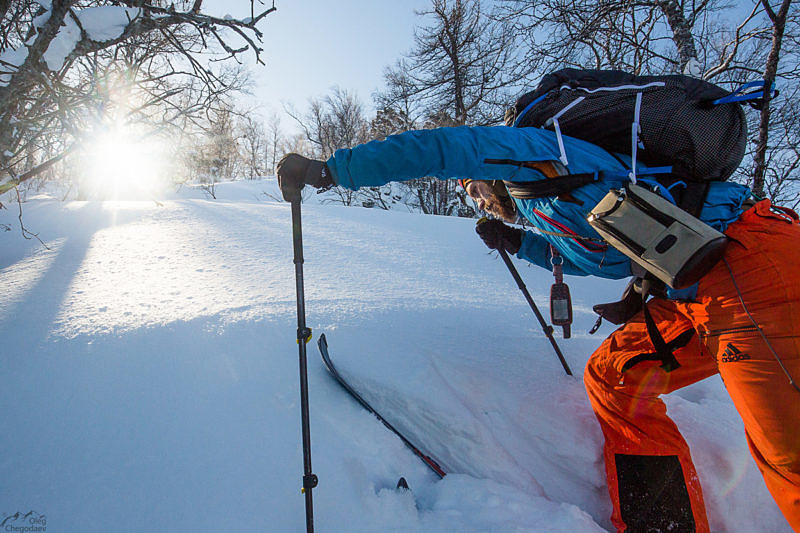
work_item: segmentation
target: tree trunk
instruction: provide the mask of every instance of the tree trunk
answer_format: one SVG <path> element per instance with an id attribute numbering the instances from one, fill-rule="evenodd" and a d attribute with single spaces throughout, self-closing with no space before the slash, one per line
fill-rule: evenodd
<path id="1" fill-rule="evenodd" d="M 666 17 L 672 33 L 672 39 L 678 49 L 680 71 L 682 72 L 690 60 L 697 59 L 697 53 L 693 34 L 690 26 L 685 16 L 679 3 L 675 0 L 665 0 L 660 3 L 660 7 Z"/>
<path id="2" fill-rule="evenodd" d="M 68 0 L 57 0 L 52 3 L 51 15 L 40 29 L 38 34 L 32 45 L 28 49 L 28 55 L 25 60 L 11 76 L 8 85 L 0 88 L 0 166 L 6 167 L 6 152 L 15 152 L 17 145 L 14 134 L 15 128 L 11 127 L 12 122 L 17 119 L 16 114 L 21 95 L 40 82 L 37 73 L 42 71 L 41 64 L 43 55 L 58 32 L 72 2 Z"/>
<path id="3" fill-rule="evenodd" d="M 446 6 L 443 2 L 440 15 L 446 23 L 439 38 L 439 43 L 450 59 L 453 79 L 453 94 L 454 100 L 453 119 L 456 124 L 463 126 L 466 122 L 466 116 L 464 94 L 464 74 L 462 70 L 461 59 L 462 52 L 460 48 L 459 41 L 465 21 L 464 9 L 460 0 L 456 0 L 456 5 L 449 13 L 445 11 Z"/>
<path id="4" fill-rule="evenodd" d="M 770 92 L 769 87 L 765 87 L 765 100 L 760 115 L 758 140 L 754 156 L 753 191 L 757 196 L 765 196 L 766 154 L 768 147 L 768 141 L 771 111 L 769 103 Z M 773 82 L 777 73 L 778 65 L 787 16 L 792 0 L 783 0 L 777 14 L 773 11 L 767 0 L 761 0 L 773 23 L 772 45 L 764 71 L 764 78 L 768 84 Z"/>

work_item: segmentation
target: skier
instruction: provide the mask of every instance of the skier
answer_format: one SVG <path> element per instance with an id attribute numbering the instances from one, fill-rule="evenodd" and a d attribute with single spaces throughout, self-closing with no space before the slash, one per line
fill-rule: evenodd
<path id="1" fill-rule="evenodd" d="M 588 395 L 605 437 L 604 454 L 609 491 L 613 508 L 612 521 L 619 531 L 709 531 L 700 483 L 687 446 L 659 396 L 719 373 L 744 423 L 750 449 L 768 488 L 790 525 L 800 533 L 800 389 L 792 377 L 800 378 L 800 284 L 795 270 L 800 261 L 800 224 L 794 211 L 771 206 L 769 199 L 753 203 L 746 185 L 711 181 L 699 219 L 729 236 L 724 257 L 688 291 L 669 290 L 646 303 L 662 338 L 680 365 L 668 371 L 663 368 L 641 310 L 608 337 L 590 358 L 583 376 Z M 611 189 L 619 189 L 627 182 L 631 157 L 608 152 L 588 142 L 564 136 L 561 147 L 554 132 L 537 128 L 498 127 L 442 128 L 407 132 L 339 151 L 323 163 L 290 153 L 279 162 L 277 175 L 286 199 L 306 184 L 317 188 L 338 185 L 353 189 L 430 176 L 442 179 L 460 179 L 478 206 L 511 223 L 522 216 L 543 233 L 520 230 L 493 219 L 477 226 L 477 231 L 489 248 L 500 248 L 550 270 L 554 253 L 562 256 L 564 273 L 620 279 L 632 276 L 631 260 L 602 241 L 586 219 L 590 211 Z M 556 197 L 522 199 L 508 196 L 503 180 L 511 185 L 546 179 L 545 166 L 556 165 L 564 149 L 569 155 L 569 170 L 574 173 L 602 171 L 598 180 Z M 636 162 L 636 174 L 647 180 L 648 168 Z"/>

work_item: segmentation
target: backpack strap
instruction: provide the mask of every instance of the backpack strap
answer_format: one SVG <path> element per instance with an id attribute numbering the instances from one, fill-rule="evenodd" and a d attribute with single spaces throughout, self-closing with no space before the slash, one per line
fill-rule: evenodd
<path id="1" fill-rule="evenodd" d="M 746 102 L 757 109 L 761 108 L 765 102 L 776 97 L 779 93 L 776 89 L 774 80 L 759 80 L 743 84 L 727 96 L 708 102 L 711 105 L 717 105 L 727 103 L 736 103 Z M 757 89 L 761 87 L 761 90 L 747 91 L 750 89 Z M 769 85 L 769 90 L 765 89 Z"/>
<path id="2" fill-rule="evenodd" d="M 643 277 L 636 277 L 629 283 L 621 301 L 612 303 L 596 305 L 594 309 L 600 316 L 589 334 L 596 332 L 604 318 L 615 324 L 625 323 L 641 310 L 643 314 L 647 331 L 655 350 L 653 353 L 642 353 L 630 359 L 623 367 L 623 372 L 629 369 L 641 361 L 660 361 L 662 369 L 669 373 L 681 366 L 674 355 L 674 351 L 685 346 L 691 339 L 695 333 L 693 329 L 689 329 L 668 343 L 664 339 L 660 333 L 647 305 L 647 298 L 654 292 L 658 292 L 663 289 L 663 281 L 651 279 L 648 274 Z"/>
<path id="3" fill-rule="evenodd" d="M 632 183 L 636 185 L 637 179 L 637 156 L 639 147 L 644 148 L 639 138 L 641 131 L 640 119 L 642 99 L 642 91 L 636 93 L 634 116 L 631 128 L 631 170 L 629 177 Z"/>
<path id="4" fill-rule="evenodd" d="M 533 161 L 522 161 L 507 159 L 484 159 L 485 164 L 510 165 L 537 170 L 548 179 L 528 182 L 521 182 L 503 181 L 511 197 L 521 199 L 533 199 L 553 196 L 566 201 L 581 203 L 569 194 L 573 190 L 587 184 L 600 180 L 604 174 L 600 172 L 570 174 L 567 168 L 557 160 Z"/>
<path id="5" fill-rule="evenodd" d="M 575 189 L 593 182 L 598 181 L 601 177 L 601 173 L 596 172 L 592 173 L 568 174 L 548 179 L 530 182 L 517 182 L 503 181 L 510 195 L 515 198 L 522 199 L 529 199 L 560 196 L 569 193 Z"/>
<path id="6" fill-rule="evenodd" d="M 676 200 L 676 205 L 693 216 L 699 218 L 701 212 L 710 187 L 710 181 L 686 183 L 680 195 Z"/>
<path id="7" fill-rule="evenodd" d="M 577 98 L 561 109 L 553 116 L 545 122 L 544 127 L 546 128 L 552 125 L 555 131 L 560 152 L 560 162 L 566 167 L 569 165 L 562 134 L 560 127 L 559 120 L 565 113 L 583 101 L 586 98 L 582 96 Z"/>
<path id="8" fill-rule="evenodd" d="M 512 116 L 506 118 L 506 124 L 515 127 L 519 127 L 520 123 L 529 110 L 544 99 L 550 93 L 548 91 L 538 97 L 531 102 L 521 111 L 517 114 L 515 118 Z"/>
<path id="9" fill-rule="evenodd" d="M 630 179 L 631 174 L 630 170 L 615 172 L 597 171 L 589 173 L 569 174 L 565 167 L 559 165 L 557 161 L 519 161 L 504 159 L 487 159 L 483 162 L 490 164 L 508 164 L 538 170 L 549 179 L 534 181 L 520 182 L 504 181 L 510 195 L 518 199 L 533 199 L 537 198 L 563 196 L 580 187 L 599 181 L 604 178 L 618 178 L 622 180 Z M 646 168 L 640 175 L 656 175 L 669 174 L 673 171 L 671 166 Z M 701 209 L 705 198 L 704 193 L 699 204 Z M 569 201 L 576 201 L 573 199 L 565 198 Z M 649 183 L 649 180 L 642 180 Z"/>

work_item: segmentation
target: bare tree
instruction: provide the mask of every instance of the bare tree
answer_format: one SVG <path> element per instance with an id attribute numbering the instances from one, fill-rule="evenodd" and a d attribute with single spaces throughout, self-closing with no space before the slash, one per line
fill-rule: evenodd
<path id="1" fill-rule="evenodd" d="M 368 123 L 366 119 L 363 105 L 357 96 L 335 85 L 329 95 L 319 98 L 312 98 L 309 103 L 309 110 L 304 116 L 300 116 L 295 110 L 286 110 L 297 122 L 314 148 L 316 157 L 327 160 L 337 149 L 349 147 L 367 140 L 368 134 Z"/>
<path id="2" fill-rule="evenodd" d="M 529 63 L 520 60 L 516 39 L 509 22 L 486 12 L 481 0 L 432 0 L 430 9 L 418 12 L 425 25 L 416 28 L 413 50 L 384 72 L 386 89 L 374 96 L 386 119 L 393 112 L 393 119 L 402 119 L 402 128 L 471 125 L 492 125 L 500 122 L 513 94 L 529 69 Z M 465 193 L 453 182 L 424 177 L 404 184 L 413 205 L 424 213 L 473 215 L 474 211 L 467 205 Z"/>
<path id="3" fill-rule="evenodd" d="M 256 2 L 251 3 L 251 17 L 241 20 L 215 18 L 202 12 L 203 0 L 180 0 L 176 2 L 131 0 L 54 0 L 50 2 L 21 1 L 0 3 L 0 172 L 6 176 L 0 184 L 0 193 L 41 173 L 59 162 L 85 140 L 90 118 L 97 117 L 97 109 L 106 110 L 113 100 L 102 84 L 114 80 L 109 86 L 116 90 L 122 87 L 136 96 L 126 110 L 120 109 L 121 118 L 129 120 L 147 118 L 164 124 L 187 112 L 199 116 L 202 108 L 239 83 L 242 79 L 237 68 L 213 68 L 213 61 L 238 58 L 249 49 L 259 63 L 261 31 L 256 27 L 275 6 L 256 12 Z M 103 9 L 103 17 L 95 17 L 97 9 Z M 101 25 L 95 24 L 99 18 L 106 22 Z"/>
<path id="4" fill-rule="evenodd" d="M 686 71 L 699 74 L 698 60 L 702 63 L 707 59 L 699 57 L 697 42 L 698 33 L 705 37 L 718 31 L 713 22 L 715 17 L 731 5 L 724 0 L 705 0 L 701 2 L 682 2 L 678 0 L 575 0 L 568 2 L 557 0 L 505 0 L 501 18 L 515 25 L 519 37 L 526 41 L 529 61 L 539 67 L 539 72 L 563 66 L 622 69 L 635 73 L 672 73 Z"/>
<path id="5" fill-rule="evenodd" d="M 416 121 L 409 116 L 409 111 L 401 107 L 394 107 L 389 104 L 381 108 L 376 112 L 376 116 L 370 121 L 369 130 L 369 135 L 372 139 L 381 140 L 391 135 L 415 129 Z"/>
<path id="6" fill-rule="evenodd" d="M 783 0 L 776 12 L 767 1 L 752 0 L 750 5 L 732 4 L 723 0 L 684 2 L 677 0 L 587 0 L 504 0 L 503 18 L 516 26 L 518 34 L 527 44 L 529 62 L 540 66 L 540 72 L 567 66 L 582 68 L 617 68 L 640 74 L 653 74 L 685 72 L 714 82 L 732 89 L 743 82 L 759 78 L 777 80 L 783 92 L 781 99 L 764 104 L 758 113 L 747 113 L 751 137 L 745 162 L 736 174 L 735 179 L 748 183 L 759 196 L 769 191 L 791 199 L 790 187 L 798 178 L 790 147 L 800 142 L 800 122 L 792 104 L 797 94 L 796 81 L 800 74 L 797 40 L 798 27 L 797 14 L 790 10 L 791 0 Z M 767 168 L 767 161 L 781 166 L 771 172 Z M 766 142 L 774 134 L 776 142 Z"/>
<path id="7" fill-rule="evenodd" d="M 310 99 L 309 109 L 304 116 L 291 109 L 287 109 L 287 113 L 296 121 L 303 131 L 306 139 L 312 147 L 312 153 L 305 154 L 318 159 L 328 159 L 337 149 L 350 147 L 368 141 L 368 124 L 361 101 L 353 94 L 337 86 L 332 88 L 332 92 L 324 97 Z M 343 205 L 353 205 L 358 196 L 357 192 L 336 186 L 333 190 Z"/>
<path id="8" fill-rule="evenodd" d="M 762 76 L 770 83 L 777 78 L 779 64 L 789 11 L 792 0 L 782 0 L 777 12 L 771 7 L 768 0 L 760 0 L 772 24 L 771 33 L 771 45 Z M 767 97 L 767 102 L 760 108 L 758 139 L 753 160 L 753 189 L 756 194 L 764 196 L 767 171 L 766 167 L 772 108 Z M 787 149 L 796 151 L 796 145 Z M 791 166 L 796 171 L 796 164 Z M 784 182 L 780 177 L 778 183 Z M 795 140 L 798 140 L 798 136 L 794 135 Z M 798 125 L 796 119 L 794 124 Z M 794 25 L 797 30 L 797 24 Z"/>
<path id="9" fill-rule="evenodd" d="M 267 146 L 266 134 L 263 123 L 260 118 L 251 111 L 243 112 L 238 118 L 237 123 L 237 135 L 241 150 L 241 155 L 245 163 L 247 177 L 250 179 L 255 179 L 265 174 L 265 160 L 264 156 Z"/>
<path id="10" fill-rule="evenodd" d="M 799 120 L 800 108 L 794 99 L 791 104 L 780 107 L 779 112 L 792 115 L 792 117 L 785 119 L 776 116 L 771 120 L 773 125 L 769 131 L 770 149 L 765 151 L 764 170 L 764 188 L 763 195 L 770 198 L 776 203 L 796 209 L 800 206 L 800 196 L 798 192 L 800 185 L 800 145 L 797 141 L 798 133 L 796 129 Z"/>
<path id="11" fill-rule="evenodd" d="M 195 127 L 186 138 L 182 150 L 184 161 L 191 179 L 200 184 L 201 188 L 214 198 L 216 184 L 222 181 L 229 181 L 235 179 L 241 175 L 247 163 L 238 150 L 238 144 L 235 129 L 235 122 L 240 116 L 232 107 L 223 107 L 209 110 L 206 123 Z"/>
<path id="12" fill-rule="evenodd" d="M 501 120 L 510 95 L 527 70 L 527 64 L 518 60 L 516 42 L 510 27 L 506 22 L 494 19 L 484 12 L 480 0 L 432 0 L 431 8 L 417 13 L 429 23 L 416 29 L 412 51 L 385 72 L 387 90 L 381 97 L 384 107 L 391 105 L 410 117 L 415 116 L 411 110 L 398 108 L 396 104 L 411 101 L 429 118 L 439 116 L 441 123 L 445 118 L 452 125 L 487 125 L 497 123 Z"/>
<path id="13" fill-rule="evenodd" d="M 278 160 L 283 150 L 282 146 L 285 144 L 285 139 L 284 134 L 281 128 L 281 121 L 280 117 L 277 113 L 272 112 L 269 117 L 267 122 L 266 129 L 265 158 L 267 167 L 269 173 L 274 174 Z"/>

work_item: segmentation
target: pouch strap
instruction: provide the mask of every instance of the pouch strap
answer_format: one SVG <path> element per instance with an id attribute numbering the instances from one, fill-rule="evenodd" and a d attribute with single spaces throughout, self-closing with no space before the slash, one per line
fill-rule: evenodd
<path id="1" fill-rule="evenodd" d="M 656 353 L 643 353 L 635 356 L 628 360 L 623 366 L 622 371 L 625 372 L 640 362 L 645 361 L 663 361 L 660 355 Z M 686 346 L 695 334 L 695 330 L 690 328 L 665 345 L 672 351 Z"/>
<path id="2" fill-rule="evenodd" d="M 645 278 L 642 282 L 642 301 L 644 318 L 646 327 L 655 351 L 652 359 L 661 361 L 661 368 L 668 372 L 675 370 L 681 366 L 675 357 L 673 351 L 675 349 L 672 345 L 673 343 L 667 344 L 660 333 L 656 324 L 648 308 L 646 301 L 651 288 L 651 280 Z"/>

